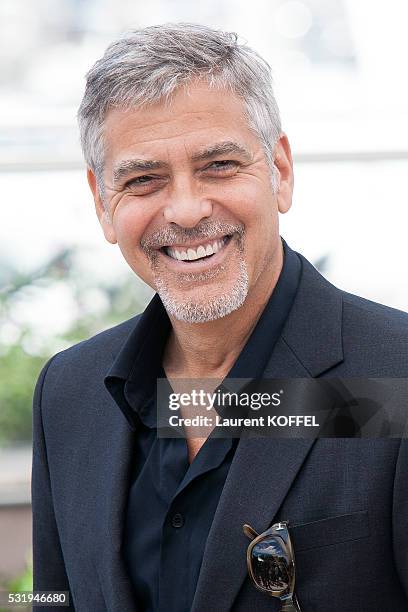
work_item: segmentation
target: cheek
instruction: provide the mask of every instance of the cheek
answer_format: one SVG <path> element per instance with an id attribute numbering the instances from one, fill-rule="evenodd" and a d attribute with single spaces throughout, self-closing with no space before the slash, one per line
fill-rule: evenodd
<path id="1" fill-rule="evenodd" d="M 269 264 L 274 258 L 276 251 L 280 244 L 277 206 L 276 202 L 269 197 L 262 197 L 260 193 L 259 199 L 248 203 L 248 207 L 245 214 L 241 217 L 245 224 L 246 228 L 245 255 L 249 265 L 255 274 Z"/>
<path id="2" fill-rule="evenodd" d="M 140 246 L 141 239 L 152 223 L 152 216 L 146 208 L 137 203 L 116 210 L 113 219 L 113 223 L 117 239 L 118 245 L 125 259 L 134 272 L 149 284 L 151 281 L 150 265 L 145 255 Z"/>
<path id="3" fill-rule="evenodd" d="M 270 241 L 277 232 L 278 224 L 278 216 L 277 201 L 269 194 L 256 189 L 241 195 L 240 199 L 236 204 L 235 209 L 236 215 L 245 225 L 248 235 L 250 232 L 252 240 L 255 240 L 252 245 L 257 249 L 262 249 L 265 242 L 269 243 Z"/>
<path id="4" fill-rule="evenodd" d="M 256 179 L 249 180 L 245 177 L 237 177 L 237 181 L 223 190 L 222 194 L 227 205 L 236 215 L 245 220 L 246 225 L 250 225 L 254 224 L 262 225 L 266 222 L 270 223 L 277 208 L 276 198 L 273 196 L 268 183 L 264 180 Z"/>
<path id="5" fill-rule="evenodd" d="M 113 217 L 113 224 L 118 242 L 122 251 L 127 251 L 129 250 L 141 252 L 140 245 L 140 241 L 147 228 L 151 222 L 151 216 L 145 206 L 138 202 L 132 203 L 130 200 L 127 204 L 117 208 Z"/>

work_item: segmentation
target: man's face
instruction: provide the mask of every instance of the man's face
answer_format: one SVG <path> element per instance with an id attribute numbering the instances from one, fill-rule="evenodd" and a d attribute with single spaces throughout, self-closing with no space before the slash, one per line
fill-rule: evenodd
<path id="1" fill-rule="evenodd" d="M 187 89 L 178 89 L 168 105 L 162 103 L 135 110 L 110 109 L 105 122 L 105 155 L 104 178 L 106 194 L 105 208 L 99 196 L 94 175 L 88 170 L 88 177 L 95 199 L 97 211 L 107 239 L 113 243 L 117 242 L 127 262 L 134 272 L 159 293 L 169 314 L 188 322 L 202 322 L 225 316 L 242 305 L 249 295 L 261 295 L 260 289 L 278 277 L 281 258 L 281 247 L 278 229 L 278 211 L 285 212 L 290 206 L 293 180 L 290 149 L 284 135 L 275 148 L 278 190 L 273 193 L 271 175 L 260 140 L 248 127 L 242 101 L 229 91 L 210 88 L 205 82 L 197 81 Z"/>

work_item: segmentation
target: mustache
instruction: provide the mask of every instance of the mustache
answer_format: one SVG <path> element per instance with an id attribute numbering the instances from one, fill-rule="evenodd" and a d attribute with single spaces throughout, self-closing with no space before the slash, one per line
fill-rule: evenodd
<path id="1" fill-rule="evenodd" d="M 193 228 L 185 228 L 177 226 L 167 226 L 159 229 L 148 236 L 142 238 L 140 243 L 142 250 L 149 254 L 153 251 L 161 248 L 165 246 L 181 245 L 186 244 L 193 240 L 201 240 L 217 239 L 227 235 L 238 234 L 239 239 L 244 237 L 245 229 L 243 224 L 233 224 L 228 222 L 218 221 L 203 222 Z"/>

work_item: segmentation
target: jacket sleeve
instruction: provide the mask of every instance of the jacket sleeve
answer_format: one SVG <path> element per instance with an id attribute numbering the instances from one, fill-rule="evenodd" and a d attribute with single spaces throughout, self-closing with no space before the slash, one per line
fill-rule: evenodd
<path id="1" fill-rule="evenodd" d="M 399 577 L 408 602 L 408 438 L 404 437 L 401 441 L 397 463 L 394 486 L 393 507 L 393 538 L 394 556 Z"/>
<path id="2" fill-rule="evenodd" d="M 43 390 L 48 369 L 52 361 L 52 358 L 44 367 L 37 382 L 34 394 L 33 407 L 33 449 L 32 482 L 33 537 L 33 583 L 34 591 L 69 591 L 70 606 L 62 609 L 69 611 L 75 610 L 70 589 L 59 538 L 58 529 L 54 513 L 52 493 L 42 419 L 41 405 Z M 35 611 L 40 610 L 46 612 L 57 607 L 41 606 L 34 606 Z"/>

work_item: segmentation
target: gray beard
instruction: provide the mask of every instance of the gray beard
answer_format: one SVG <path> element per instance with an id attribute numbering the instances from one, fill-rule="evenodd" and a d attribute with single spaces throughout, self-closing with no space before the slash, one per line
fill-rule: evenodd
<path id="1" fill-rule="evenodd" d="M 238 278 L 229 292 L 211 300 L 203 298 L 197 301 L 189 301 L 177 299 L 164 281 L 159 275 L 155 276 L 155 280 L 157 291 L 168 314 L 181 321 L 192 323 L 202 323 L 212 321 L 226 316 L 242 306 L 248 294 L 249 284 L 248 274 L 244 260 L 240 259 L 240 269 Z M 210 279 L 215 276 L 213 270 L 206 272 L 186 275 L 185 281 L 191 281 L 202 282 Z"/>

